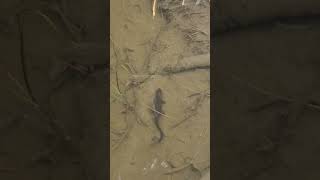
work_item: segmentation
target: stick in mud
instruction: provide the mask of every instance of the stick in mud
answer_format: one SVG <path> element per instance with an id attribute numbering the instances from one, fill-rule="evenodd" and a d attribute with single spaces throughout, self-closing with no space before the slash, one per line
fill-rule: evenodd
<path id="1" fill-rule="evenodd" d="M 174 66 L 168 66 L 164 67 L 161 71 L 161 74 L 165 75 L 168 74 L 174 74 L 192 71 L 199 69 L 210 69 L 210 54 L 202 54 L 204 55 L 200 55 L 189 57 L 183 58 L 183 59 L 179 65 L 172 67 Z"/>

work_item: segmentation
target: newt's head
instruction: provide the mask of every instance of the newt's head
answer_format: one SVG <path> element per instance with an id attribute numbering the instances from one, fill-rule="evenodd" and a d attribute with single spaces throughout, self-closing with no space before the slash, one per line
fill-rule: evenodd
<path id="1" fill-rule="evenodd" d="M 155 101 L 156 99 L 158 105 L 158 103 L 165 104 L 165 101 L 163 99 L 163 93 L 161 89 L 159 88 L 158 88 L 155 93 Z"/>

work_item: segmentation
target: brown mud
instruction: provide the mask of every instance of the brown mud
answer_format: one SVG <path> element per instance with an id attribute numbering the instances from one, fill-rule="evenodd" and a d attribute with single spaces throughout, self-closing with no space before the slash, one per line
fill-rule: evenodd
<path id="1" fill-rule="evenodd" d="M 106 78 L 107 73 L 106 69 L 107 57 L 105 52 L 107 35 L 106 26 L 106 2 L 98 0 L 91 1 L 77 0 L 68 0 L 64 1 L 54 0 L 48 0 L 16 1 L 6 0 L 0 2 L 0 47 L 1 51 L 0 70 L 1 78 L 0 99 L 0 179 L 7 180 L 65 180 L 80 180 L 107 179 L 107 140 L 106 117 L 107 100 L 106 92 L 107 82 Z"/>
<path id="2" fill-rule="evenodd" d="M 244 180 L 268 180 L 289 179 L 294 180 L 303 179 L 316 179 L 320 177 L 317 168 L 319 157 L 319 143 L 314 139 L 319 139 L 318 127 L 319 121 L 319 61 L 318 44 L 320 23 L 319 12 L 319 2 L 311 0 L 305 1 L 240 1 L 236 3 L 229 0 L 216 2 L 215 47 L 214 95 L 215 108 L 213 115 L 215 120 L 213 134 L 215 138 L 214 142 L 214 175 L 216 179 L 223 180 L 235 179 Z M 241 6 L 241 2 L 247 2 L 247 8 Z"/>
<path id="3" fill-rule="evenodd" d="M 209 53 L 210 47 L 210 8 L 208 0 L 203 0 L 198 3 L 194 0 L 185 0 L 183 5 L 181 0 L 160 0 L 156 2 L 154 18 L 152 9 L 154 1 L 145 0 L 123 1 L 111 0 L 111 68 L 111 90 L 110 94 L 111 100 L 111 180 L 139 179 L 144 180 L 181 179 L 198 180 L 210 168 L 210 88 L 210 57 Z M 158 88 L 162 89 L 162 97 L 165 102 L 162 106 L 162 111 L 159 125 L 165 135 L 160 143 L 154 143 L 155 139 L 159 138 L 159 132 L 154 122 L 154 112 L 153 99 Z"/>

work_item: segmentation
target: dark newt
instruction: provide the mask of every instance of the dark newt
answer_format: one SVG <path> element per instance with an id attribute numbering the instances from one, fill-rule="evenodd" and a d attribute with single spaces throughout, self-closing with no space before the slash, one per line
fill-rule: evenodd
<path id="1" fill-rule="evenodd" d="M 163 94 L 161 89 L 159 88 L 158 88 L 155 93 L 155 96 L 153 100 L 154 108 L 155 111 L 153 111 L 154 119 L 155 124 L 160 134 L 158 141 L 159 144 L 162 140 L 164 136 L 164 134 L 162 130 L 159 125 L 159 121 L 161 117 L 162 114 L 164 114 L 163 109 L 163 104 L 165 104 L 165 101 L 163 99 Z"/>

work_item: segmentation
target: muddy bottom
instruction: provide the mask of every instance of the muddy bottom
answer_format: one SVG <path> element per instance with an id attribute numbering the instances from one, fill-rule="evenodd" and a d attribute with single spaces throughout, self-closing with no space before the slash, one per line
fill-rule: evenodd
<path id="1" fill-rule="evenodd" d="M 106 90 L 107 84 L 107 73 L 106 69 L 107 59 L 105 52 L 106 46 L 106 3 L 102 1 L 42 1 L 34 0 L 23 3 L 19 1 L 0 1 L 0 44 L 1 54 L 0 69 L 2 88 L 0 88 L 0 179 L 11 180 L 31 179 L 36 180 L 61 180 L 66 179 L 70 180 L 107 179 L 107 140 L 106 120 L 107 98 Z"/>
<path id="2" fill-rule="evenodd" d="M 110 49 L 111 59 L 110 65 L 111 73 L 110 93 L 111 113 L 111 135 L 110 139 L 111 161 L 111 180 L 130 179 L 154 180 L 161 179 L 183 179 L 198 180 L 207 172 L 210 166 L 210 85 L 210 54 L 209 49 L 210 33 L 210 10 L 209 1 L 196 1 L 190 0 L 186 2 L 171 0 L 154 3 L 146 0 L 122 1 L 111 0 L 111 28 L 110 35 L 111 45 Z"/>
<path id="3" fill-rule="evenodd" d="M 319 138 L 318 128 L 319 110 L 319 57 L 317 41 L 319 37 L 319 22 L 316 18 L 300 21 L 297 13 L 296 17 L 288 17 L 283 21 L 272 21 L 265 23 L 237 29 L 217 35 L 216 39 L 215 66 L 214 101 L 215 105 L 214 116 L 215 121 L 214 126 L 214 165 L 215 178 L 222 180 L 236 179 L 243 180 L 267 180 L 290 179 L 294 180 L 303 178 L 312 179 L 320 178 L 317 168 L 319 157 L 319 144 L 315 139 Z"/>

